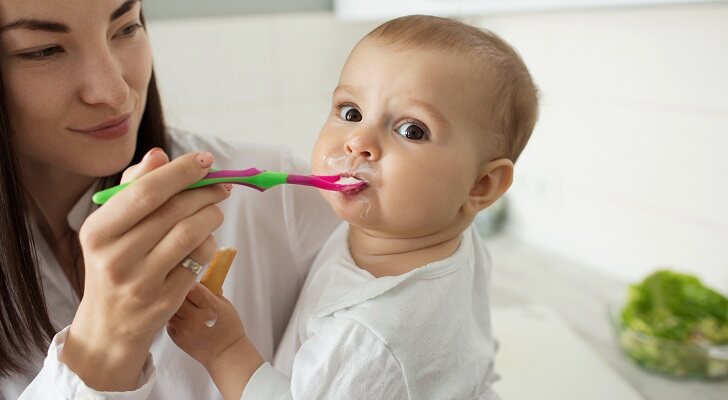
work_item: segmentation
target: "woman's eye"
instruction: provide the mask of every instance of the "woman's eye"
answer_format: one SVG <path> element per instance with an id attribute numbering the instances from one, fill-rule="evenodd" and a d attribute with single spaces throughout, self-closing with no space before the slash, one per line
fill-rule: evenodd
<path id="1" fill-rule="evenodd" d="M 427 133 L 426 129 L 414 123 L 405 123 L 394 129 L 398 134 L 409 140 L 418 141 L 423 140 L 427 138 Z"/>
<path id="2" fill-rule="evenodd" d="M 52 46 L 35 51 L 19 54 L 17 55 L 23 59 L 34 60 L 40 60 L 49 58 L 54 56 L 64 51 L 60 46 Z"/>
<path id="3" fill-rule="evenodd" d="M 362 116 L 359 110 L 352 106 L 341 106 L 338 113 L 339 117 L 344 120 L 352 122 L 358 122 L 362 120 Z"/>
<path id="4" fill-rule="evenodd" d="M 133 36 L 139 28 L 142 28 L 142 25 L 138 23 L 134 23 L 123 28 L 121 30 L 117 36 L 128 37 Z"/>

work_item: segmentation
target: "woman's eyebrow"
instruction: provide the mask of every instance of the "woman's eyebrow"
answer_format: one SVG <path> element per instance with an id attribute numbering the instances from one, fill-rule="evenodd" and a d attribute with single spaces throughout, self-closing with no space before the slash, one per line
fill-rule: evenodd
<path id="1" fill-rule="evenodd" d="M 0 27 L 0 33 L 2 33 L 14 29 L 21 29 L 36 30 L 60 33 L 66 33 L 70 32 L 70 28 L 66 25 L 62 23 L 32 19 L 19 19 Z"/>
<path id="2" fill-rule="evenodd" d="M 34 19 L 19 19 L 0 27 L 0 34 L 6 31 L 14 29 L 23 29 L 44 31 L 56 33 L 66 33 L 70 32 L 70 28 L 65 24 L 57 22 Z M 112 22 L 128 12 L 133 8 L 136 3 L 142 0 L 127 0 L 111 14 L 110 19 Z"/>
<path id="3" fill-rule="evenodd" d="M 137 2 L 141 2 L 141 0 L 127 0 L 111 14 L 110 21 L 112 22 L 120 17 L 132 9 Z"/>

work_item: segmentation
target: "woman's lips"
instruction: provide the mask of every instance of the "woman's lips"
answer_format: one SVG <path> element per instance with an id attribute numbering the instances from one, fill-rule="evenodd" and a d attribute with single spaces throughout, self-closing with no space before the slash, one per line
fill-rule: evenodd
<path id="1" fill-rule="evenodd" d="M 87 134 L 100 139 L 112 139 L 120 137 L 124 135 L 129 131 L 131 114 L 127 114 L 107 121 L 94 127 L 83 129 L 70 129 L 72 130 L 81 133 Z"/>

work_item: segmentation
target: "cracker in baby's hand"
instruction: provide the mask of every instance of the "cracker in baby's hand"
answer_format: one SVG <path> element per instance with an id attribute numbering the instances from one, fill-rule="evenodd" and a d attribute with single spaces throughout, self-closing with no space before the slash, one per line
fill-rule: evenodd
<path id="1" fill-rule="evenodd" d="M 234 248 L 219 248 L 215 252 L 211 261 L 200 282 L 202 284 L 208 288 L 211 292 L 218 296 L 222 295 L 222 285 L 237 252 Z"/>

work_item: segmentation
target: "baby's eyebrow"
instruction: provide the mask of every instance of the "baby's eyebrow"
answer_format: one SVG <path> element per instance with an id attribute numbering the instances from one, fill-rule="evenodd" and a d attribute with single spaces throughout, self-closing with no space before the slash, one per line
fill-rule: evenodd
<path id="1" fill-rule="evenodd" d="M 334 89 L 333 94 L 335 94 L 338 92 L 343 91 L 348 93 L 352 95 L 356 95 L 358 93 L 357 92 L 356 88 L 350 85 L 339 85 Z"/>
<path id="2" fill-rule="evenodd" d="M 447 118 L 440 112 L 434 107 L 428 103 L 428 102 L 413 98 L 410 98 L 408 101 L 416 107 L 423 109 L 424 111 L 438 121 L 439 124 L 445 126 L 449 126 L 449 122 Z"/>

